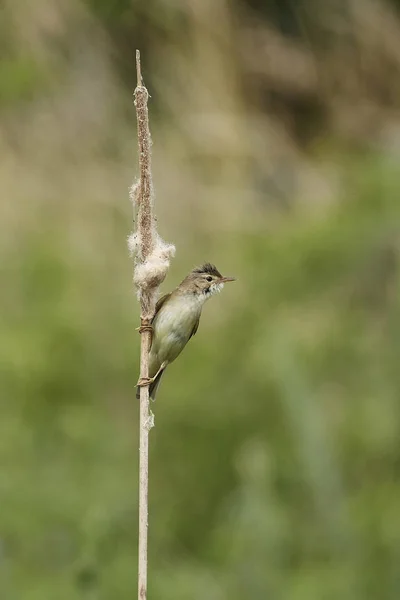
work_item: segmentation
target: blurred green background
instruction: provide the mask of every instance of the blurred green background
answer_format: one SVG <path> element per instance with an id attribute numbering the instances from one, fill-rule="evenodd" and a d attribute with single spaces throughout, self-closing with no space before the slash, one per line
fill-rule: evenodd
<path id="1" fill-rule="evenodd" d="M 400 2 L 364 0 L 146 0 L 2 0 L 0 7 L 0 245 L 1 249 L 0 596 L 6 600 L 126 600 L 136 596 L 138 405 L 133 392 L 138 375 L 139 317 L 126 241 L 133 226 L 128 190 L 137 172 L 136 119 L 131 97 L 135 84 L 134 50 L 141 48 L 144 79 L 149 90 L 158 222 L 161 235 L 178 247 L 164 290 L 172 289 L 193 266 L 208 260 L 239 280 L 206 306 L 198 334 L 165 376 L 154 409 L 156 426 L 151 433 L 149 561 L 149 597 L 153 600 L 371 600 L 400 598 L 400 368 L 399 239 L 400 197 Z"/>

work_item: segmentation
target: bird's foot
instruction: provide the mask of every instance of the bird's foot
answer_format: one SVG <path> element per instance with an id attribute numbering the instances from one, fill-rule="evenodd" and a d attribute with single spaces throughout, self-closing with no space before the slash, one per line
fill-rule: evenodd
<path id="1" fill-rule="evenodd" d="M 153 333 L 153 329 L 152 325 L 148 324 L 144 324 L 137 328 L 136 329 L 140 334 L 146 331 L 149 331 L 152 335 Z"/>
<path id="2" fill-rule="evenodd" d="M 153 376 L 152 378 L 146 377 L 140 377 L 136 385 L 138 386 L 136 387 L 143 387 L 151 385 L 151 383 L 153 383 L 155 379 Z"/>

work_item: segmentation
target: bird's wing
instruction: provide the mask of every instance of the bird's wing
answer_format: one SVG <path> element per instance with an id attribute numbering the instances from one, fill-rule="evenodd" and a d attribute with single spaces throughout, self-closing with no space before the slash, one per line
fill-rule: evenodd
<path id="1" fill-rule="evenodd" d="M 155 318 L 159 312 L 162 307 L 171 295 L 171 293 L 168 293 L 163 296 L 159 298 L 156 304 L 155 311 L 155 313 L 152 319 L 151 323 L 153 324 Z M 151 349 L 153 339 L 151 339 L 150 347 Z M 151 337 L 153 338 L 153 334 Z"/>
<path id="2" fill-rule="evenodd" d="M 190 336 L 189 339 L 195 335 L 198 329 L 200 320 L 200 316 L 199 316 L 194 325 Z"/>
<path id="3" fill-rule="evenodd" d="M 167 293 L 158 300 L 156 304 L 154 317 L 153 317 L 152 321 L 154 321 L 155 316 L 156 316 L 164 304 L 171 295 L 171 293 Z"/>

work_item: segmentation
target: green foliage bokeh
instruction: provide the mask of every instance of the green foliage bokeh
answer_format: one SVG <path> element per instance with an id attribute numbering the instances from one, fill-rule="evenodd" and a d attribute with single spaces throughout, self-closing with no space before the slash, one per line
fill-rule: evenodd
<path id="1" fill-rule="evenodd" d="M 398 471 L 400 456 L 400 354 L 399 255 L 400 183 L 396 159 L 378 146 L 349 147 L 333 137 L 314 152 L 313 165 L 334 164 L 339 184 L 322 214 L 303 201 L 277 210 L 256 177 L 247 179 L 258 192 L 259 205 L 245 185 L 239 196 L 234 195 L 236 167 L 217 191 L 223 205 L 220 213 L 210 184 L 237 155 L 203 156 L 173 110 L 158 96 L 153 128 L 157 204 L 161 233 L 179 249 L 164 289 L 172 288 L 193 265 L 208 259 L 238 281 L 206 306 L 198 333 L 164 378 L 154 409 L 156 425 L 150 436 L 149 599 L 163 599 L 383 600 L 399 598 L 400 482 Z M 53 29 L 72 19 L 77 37 L 87 32 L 92 43 L 104 49 L 103 63 L 79 76 L 83 56 L 79 56 L 76 80 L 64 64 L 72 60 L 60 44 L 57 57 L 48 58 L 56 46 L 49 28 L 43 35 L 49 45 L 28 58 L 9 40 L 9 58 L 0 60 L 2 135 L 0 140 L 5 191 L 1 223 L 2 267 L 0 371 L 1 377 L 0 460 L 0 596 L 11 600 L 129 599 L 136 593 L 138 407 L 134 391 L 138 368 L 138 314 L 126 241 L 132 225 L 127 189 L 135 173 L 136 149 L 133 108 L 128 108 L 129 87 L 101 70 L 109 60 L 124 72 L 127 56 L 117 59 L 125 42 L 114 38 L 123 26 L 127 35 L 144 18 L 150 37 L 158 38 L 163 14 L 170 15 L 165 30 L 180 17 L 162 1 L 149 3 L 160 9 L 152 24 L 149 7 L 120 0 L 113 3 L 92 1 L 61 14 Z M 150 54 L 154 87 L 176 98 L 156 68 L 158 58 Z M 92 81 L 110 92 L 112 106 L 93 104 Z M 197 193 L 191 162 L 210 188 L 199 188 L 205 204 L 190 203 Z M 185 181 L 183 198 L 176 194 L 176 177 Z M 167 182 L 169 159 L 180 167 Z M 276 18 L 276 8 L 257 18 Z M 253 172 L 246 154 L 244 173 Z"/>

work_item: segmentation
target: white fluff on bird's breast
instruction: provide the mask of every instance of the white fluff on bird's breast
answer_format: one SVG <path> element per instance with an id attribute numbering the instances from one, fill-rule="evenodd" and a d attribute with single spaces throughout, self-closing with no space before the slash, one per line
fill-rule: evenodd
<path id="1" fill-rule="evenodd" d="M 220 292 L 223 289 L 224 285 L 223 283 L 212 283 L 208 290 L 204 292 L 206 299 L 210 298 L 213 295 Z"/>

